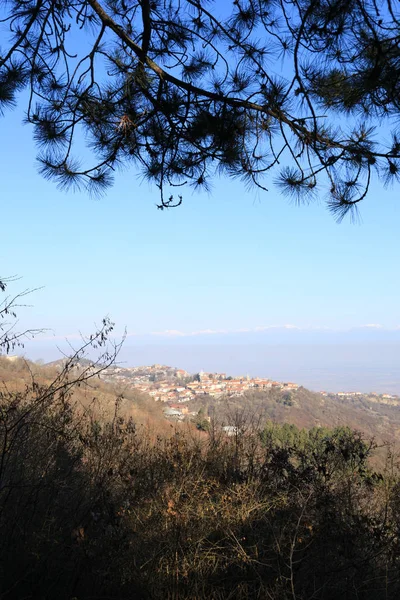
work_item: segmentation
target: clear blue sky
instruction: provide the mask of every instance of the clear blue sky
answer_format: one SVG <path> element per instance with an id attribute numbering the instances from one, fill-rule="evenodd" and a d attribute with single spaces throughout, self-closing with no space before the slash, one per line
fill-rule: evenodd
<path id="1" fill-rule="evenodd" d="M 1 276 L 17 274 L 24 278 L 12 288 L 45 286 L 30 299 L 34 307 L 26 311 L 22 321 L 32 326 L 51 328 L 58 337 L 89 330 L 107 313 L 122 327 L 127 326 L 129 333 L 148 333 L 174 329 L 185 333 L 203 330 L 231 330 L 289 324 L 301 327 L 324 327 L 346 329 L 372 323 L 391 328 L 400 325 L 399 302 L 399 189 L 385 190 L 376 185 L 361 206 L 362 223 L 354 225 L 347 221 L 338 226 L 322 202 L 302 207 L 293 206 L 270 184 L 270 193 L 248 191 L 239 183 L 219 178 L 209 196 L 186 192 L 183 207 L 163 212 L 156 209 L 157 190 L 142 183 L 133 170 L 118 175 L 115 185 L 102 200 L 94 200 L 84 194 L 59 192 L 54 183 L 43 180 L 36 170 L 32 129 L 21 124 L 21 114 L 17 109 L 2 119 L 1 169 L 2 227 Z"/>

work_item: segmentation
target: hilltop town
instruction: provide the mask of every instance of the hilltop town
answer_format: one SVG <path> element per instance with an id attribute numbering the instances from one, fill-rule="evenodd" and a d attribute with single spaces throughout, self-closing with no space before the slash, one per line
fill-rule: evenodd
<path id="1" fill-rule="evenodd" d="M 224 373 L 200 372 L 196 374 L 191 374 L 182 369 L 158 364 L 154 364 L 150 366 L 139 366 L 131 367 L 111 366 L 102 372 L 101 377 L 105 381 L 133 386 L 151 396 L 157 401 L 166 402 L 187 402 L 199 395 L 206 395 L 217 398 L 223 396 L 238 397 L 250 390 L 277 389 L 277 390 L 296 391 L 301 385 L 291 382 L 280 382 L 267 378 L 243 376 L 236 377 L 228 376 Z M 373 392 L 368 393 L 357 391 L 341 391 L 337 392 L 319 391 L 321 395 L 326 397 L 334 395 L 343 398 L 353 398 L 367 395 L 371 400 L 384 404 L 395 404 L 400 402 L 399 395 Z"/>
<path id="2" fill-rule="evenodd" d="M 157 364 L 146 366 L 125 368 L 116 366 L 111 367 L 102 372 L 102 377 L 105 381 L 123 384 L 135 387 L 141 391 L 147 393 L 157 401 L 168 403 L 184 403 L 193 400 L 198 396 L 207 396 L 218 398 L 223 396 L 230 397 L 239 397 L 251 390 L 277 389 L 279 390 L 296 391 L 300 386 L 291 382 L 284 383 L 264 378 L 252 378 L 248 376 L 234 377 L 228 376 L 224 373 L 211 373 L 201 371 L 193 376 L 184 370 Z"/>
<path id="3" fill-rule="evenodd" d="M 203 427 L 213 414 L 226 424 L 227 431 L 234 425 L 232 414 L 236 411 L 244 411 L 278 422 L 293 422 L 299 427 L 306 427 L 347 424 L 383 438 L 395 440 L 400 429 L 400 397 L 392 394 L 371 392 L 351 391 L 331 392 L 327 391 L 313 392 L 294 382 L 281 382 L 268 378 L 244 376 L 230 376 L 225 373 L 200 372 L 193 374 L 179 368 L 158 364 L 147 366 L 126 367 L 114 364 L 103 370 L 100 375 L 102 381 L 124 396 L 137 392 L 152 400 L 166 420 L 194 422 Z M 61 369 L 66 360 L 62 359 L 48 365 Z M 77 368 L 90 368 L 90 360 L 75 364 Z M 13 357 L 9 357 L 7 362 L 12 362 Z"/>
<path id="4" fill-rule="evenodd" d="M 159 364 L 144 366 L 125 367 L 118 365 L 112 365 L 103 370 L 99 376 L 105 382 L 119 385 L 128 389 L 134 389 L 149 395 L 154 401 L 165 403 L 169 406 L 176 404 L 183 404 L 201 398 L 217 399 L 226 398 L 237 398 L 251 392 L 271 391 L 294 392 L 303 387 L 299 384 L 291 382 L 281 382 L 266 378 L 243 376 L 232 377 L 224 373 L 200 372 L 195 374 L 191 374 L 183 369 Z M 354 391 L 340 391 L 336 392 L 318 391 L 320 397 L 353 402 L 358 400 L 370 403 L 397 407 L 400 406 L 400 396 L 396 394 Z M 63 367 L 66 359 L 60 359 L 47 364 L 58 368 Z M 86 359 L 74 365 L 79 368 L 86 368 L 93 363 Z M 19 356 L 8 355 L 3 357 L 10 363 L 20 360 Z"/>
<path id="5" fill-rule="evenodd" d="M 279 390 L 283 392 L 294 392 L 301 388 L 299 384 L 291 382 L 281 382 L 266 378 L 244 376 L 236 377 L 228 376 L 224 373 L 214 373 L 201 371 L 196 374 L 191 374 L 182 369 L 158 364 L 148 366 L 126 367 L 116 366 L 111 366 L 102 373 L 102 378 L 107 382 L 120 384 L 129 387 L 133 387 L 147 394 L 157 401 L 165 403 L 172 408 L 178 409 L 178 404 L 180 412 L 186 412 L 182 405 L 201 397 L 216 398 L 237 398 L 251 392 L 271 390 Z M 395 406 L 400 405 L 400 397 L 392 394 L 366 393 L 358 391 L 334 392 L 322 391 L 318 393 L 324 397 L 351 401 L 364 399 L 371 403 Z"/>
<path id="6" fill-rule="evenodd" d="M 111 415 L 115 409 L 115 397 L 122 398 L 123 409 L 139 423 L 157 422 L 157 427 L 168 427 L 167 421 L 194 424 L 200 431 L 207 431 L 211 421 L 228 435 L 233 435 L 237 430 L 239 415 L 246 416 L 250 421 L 284 423 L 292 424 L 301 429 L 317 427 L 348 426 L 385 441 L 398 442 L 400 435 L 400 396 L 384 393 L 364 393 L 359 391 L 327 392 L 314 392 L 296 383 L 275 381 L 269 378 L 242 376 L 233 377 L 223 373 L 207 373 L 203 371 L 193 374 L 181 369 L 159 364 L 148 366 L 126 367 L 120 364 L 114 364 L 101 371 L 95 387 L 91 384 L 89 396 L 76 394 L 78 401 L 84 403 L 94 395 L 102 415 Z M 57 372 L 65 368 L 66 359 L 60 359 L 46 365 L 36 365 L 16 356 L 7 356 L 0 361 L 0 378 L 10 387 L 10 381 L 22 383 L 24 375 L 29 377 L 34 371 L 42 381 L 50 380 Z M 87 371 L 97 367 L 90 360 L 81 359 L 75 363 L 75 368 Z"/>

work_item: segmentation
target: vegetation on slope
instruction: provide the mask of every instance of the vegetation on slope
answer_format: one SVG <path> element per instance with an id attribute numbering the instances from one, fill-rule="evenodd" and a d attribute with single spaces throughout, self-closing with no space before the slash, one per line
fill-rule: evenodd
<path id="1" fill-rule="evenodd" d="M 90 360 L 73 367 L 71 372 L 72 378 L 79 377 L 83 380 L 73 388 L 72 402 L 75 412 L 81 413 L 89 410 L 93 418 L 109 423 L 113 418 L 117 409 L 119 415 L 127 419 L 133 419 L 137 425 L 158 429 L 166 429 L 161 407 L 152 398 L 136 389 L 125 386 L 112 385 L 105 383 L 95 374 L 97 369 Z M 50 387 L 55 380 L 59 379 L 63 380 L 63 371 L 65 367 L 66 361 L 59 362 L 55 365 L 42 365 L 20 358 L 11 360 L 7 357 L 0 357 L 0 388 L 9 392 L 28 395 L 33 381 L 43 389 Z M 95 375 L 87 381 L 84 375 L 92 371 Z"/>
<path id="2" fill-rule="evenodd" d="M 334 395 L 324 396 L 301 387 L 294 391 L 268 390 L 248 392 L 239 397 L 228 397 L 213 398 L 209 396 L 199 396 L 188 404 L 192 410 L 200 410 L 214 420 L 225 425 L 233 425 L 245 415 L 247 421 L 251 420 L 258 423 L 268 420 L 279 423 L 289 423 L 301 428 L 309 429 L 317 426 L 333 428 L 339 426 L 346 426 L 359 430 L 369 437 L 374 437 L 379 443 L 386 442 L 396 445 L 399 441 L 400 423 L 400 407 L 396 405 L 380 404 L 371 401 L 364 395 L 350 398 Z"/>
<path id="3" fill-rule="evenodd" d="M 69 371 L 57 386 L 44 382 L 32 367 L 31 383 L 20 389 L 3 386 L 0 396 L 0 595 L 5 598 L 54 598 L 87 600 L 105 598 L 181 599 L 265 598 L 276 599 L 397 598 L 400 591 L 399 571 L 400 484 L 394 460 L 390 455 L 382 472 L 373 471 L 370 460 L 376 446 L 348 428 L 299 430 L 295 426 L 267 424 L 261 430 L 248 427 L 229 437 L 216 427 L 201 436 L 182 426 L 172 435 L 154 437 L 148 429 L 137 427 L 134 419 L 121 415 L 117 401 L 111 418 L 100 419 L 91 401 L 84 409 L 77 401 L 83 390 L 92 397 L 105 392 L 101 383 L 74 379 Z"/>

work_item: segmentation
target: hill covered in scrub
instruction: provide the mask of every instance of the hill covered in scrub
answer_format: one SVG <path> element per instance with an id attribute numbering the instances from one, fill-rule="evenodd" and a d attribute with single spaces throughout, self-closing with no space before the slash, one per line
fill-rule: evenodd
<path id="1" fill-rule="evenodd" d="M 161 406 L 148 395 L 135 388 L 115 383 L 106 383 L 101 378 L 101 368 L 88 359 L 81 359 L 74 362 L 74 366 L 69 375 L 71 381 L 81 378 L 77 385 L 73 385 L 69 391 L 72 404 L 77 412 L 90 410 L 92 415 L 101 421 L 110 422 L 113 418 L 116 411 L 125 418 L 131 418 L 137 426 L 146 426 L 158 430 L 167 429 Z M 17 357 L 0 357 L 0 391 L 12 393 L 23 394 L 30 390 L 33 382 L 42 388 L 51 387 L 60 376 L 67 363 L 67 359 L 62 359 L 53 363 L 43 365 Z M 86 376 L 92 373 L 95 375 L 86 381 Z M 59 383 L 63 382 L 63 377 Z"/>
<path id="2" fill-rule="evenodd" d="M 143 397 L 159 399 L 158 403 L 150 402 L 149 406 L 156 404 L 159 409 L 172 406 L 181 416 L 181 421 L 200 423 L 194 415 L 201 412 L 201 419 L 213 420 L 218 425 L 233 426 L 238 419 L 245 420 L 260 426 L 267 421 L 292 424 L 299 428 L 350 426 L 379 441 L 397 445 L 400 441 L 400 398 L 389 394 L 337 393 L 316 393 L 294 383 L 284 383 L 264 379 L 232 378 L 225 374 L 211 373 L 190 374 L 177 368 L 160 365 L 155 365 L 144 367 L 124 367 L 112 365 L 101 373 L 104 389 L 108 389 L 106 383 L 110 384 L 112 390 L 124 389 L 126 394 L 132 393 Z M 49 365 L 54 369 L 60 369 L 64 363 L 62 359 Z"/>
<path id="3" fill-rule="evenodd" d="M 225 600 L 314 598 L 318 600 L 355 599 L 396 600 L 400 592 L 400 478 L 393 452 L 378 471 L 373 465 L 375 443 L 347 427 L 299 429 L 293 425 L 266 423 L 239 429 L 230 437 L 220 428 L 211 426 L 208 434 L 180 424 L 173 431 L 168 423 L 168 435 L 154 435 L 150 428 L 135 425 L 141 414 L 152 414 L 157 421 L 161 403 L 135 395 L 115 403 L 117 390 L 101 381 L 91 365 L 66 365 L 60 370 L 2 358 L 0 364 L 3 383 L 0 394 L 0 596 L 12 600 L 31 598 L 95 600 L 110 598 L 117 600 Z M 307 392 L 302 390 L 284 410 L 293 408 Z M 245 399 L 254 406 L 263 397 Z M 94 397 L 105 410 L 102 417 Z"/>
<path id="4" fill-rule="evenodd" d="M 223 391 L 217 394 L 196 388 L 196 377 L 176 368 L 161 366 L 125 368 L 111 365 L 98 373 L 88 384 L 73 388 L 73 402 L 85 409 L 89 407 L 100 420 L 109 421 L 114 417 L 117 401 L 119 414 L 132 419 L 140 426 L 144 424 L 164 433 L 172 428 L 165 418 L 166 408 L 173 406 L 176 413 L 180 413 L 181 419 L 174 419 L 173 428 L 182 421 L 188 424 L 199 424 L 198 412 L 202 420 L 211 421 L 217 426 L 234 426 L 240 421 L 262 428 L 266 422 L 287 423 L 302 428 L 347 426 L 375 439 L 379 443 L 385 442 L 396 445 L 400 442 L 400 403 L 398 398 L 372 394 L 341 394 L 317 393 L 292 384 L 288 389 L 285 384 L 275 383 L 274 387 L 261 389 L 256 387 L 228 394 Z M 0 382 L 9 389 L 21 391 L 28 385 L 32 378 L 44 385 L 48 385 L 64 369 L 67 359 L 61 359 L 45 365 L 35 363 L 19 358 L 0 357 Z M 82 373 L 96 368 L 89 359 L 80 359 L 74 366 L 77 372 Z M 153 398 L 164 389 L 170 390 L 171 400 L 162 402 Z M 225 379 L 231 385 L 232 378 Z M 189 396 L 185 397 L 185 390 L 189 392 Z"/>
<path id="5" fill-rule="evenodd" d="M 380 442 L 387 442 L 396 444 L 400 442 L 400 405 L 379 402 L 379 397 L 372 398 L 368 395 L 342 396 L 335 394 L 323 395 L 300 387 L 296 390 L 288 392 L 280 390 L 268 390 L 249 392 L 240 397 L 229 397 L 213 398 L 205 396 L 200 396 L 188 403 L 191 410 L 201 410 L 202 413 L 227 425 L 233 425 L 238 418 L 247 418 L 254 422 L 264 422 L 268 420 L 278 423 L 288 423 L 300 428 L 347 426 L 358 430 Z"/>

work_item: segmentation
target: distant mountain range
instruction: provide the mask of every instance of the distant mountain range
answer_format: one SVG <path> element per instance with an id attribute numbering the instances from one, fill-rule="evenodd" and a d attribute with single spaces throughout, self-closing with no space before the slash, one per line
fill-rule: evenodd
<path id="1" fill-rule="evenodd" d="M 311 328 L 303 328 L 292 325 L 277 327 L 261 327 L 231 331 L 206 330 L 204 331 L 184 332 L 173 330 L 160 331 L 147 334 L 130 334 L 127 338 L 140 344 L 171 344 L 175 345 L 198 344 L 251 344 L 255 343 L 266 344 L 275 343 L 284 344 L 288 343 L 301 344 L 305 343 L 326 344 L 334 344 L 357 343 L 367 341 L 371 342 L 400 343 L 400 327 L 391 329 L 385 328 L 378 324 L 368 324 L 364 326 L 347 329 Z"/>

